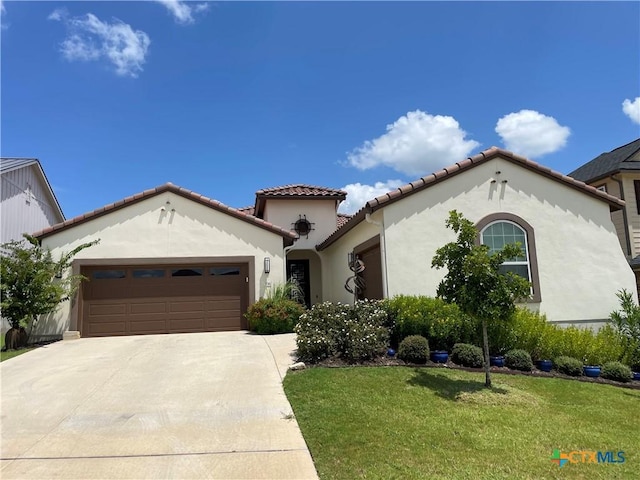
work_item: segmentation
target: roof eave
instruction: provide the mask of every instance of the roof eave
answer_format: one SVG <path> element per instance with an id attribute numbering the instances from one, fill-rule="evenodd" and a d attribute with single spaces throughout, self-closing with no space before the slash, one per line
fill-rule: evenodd
<path id="1" fill-rule="evenodd" d="M 323 250 L 336 241 L 362 221 L 366 215 L 404 198 L 408 195 L 412 194 L 439 183 L 481 164 L 496 158 L 501 158 L 555 181 L 559 182 L 570 188 L 575 189 L 608 204 L 611 212 L 624 208 L 624 201 L 599 190 L 592 186 L 568 176 L 561 174 L 517 154 L 497 147 L 492 147 L 473 156 L 393 190 L 366 203 L 364 207 L 351 219 L 316 246 L 316 250 Z"/>
<path id="2" fill-rule="evenodd" d="M 283 229 L 251 215 L 243 213 L 233 208 L 199 194 L 171 184 L 166 184 L 161 186 L 138 193 L 126 198 L 84 214 L 78 216 L 55 225 L 46 228 L 32 235 L 40 240 L 55 234 L 64 229 L 74 227 L 131 205 L 140 201 L 148 199 L 167 192 L 170 192 L 196 202 L 220 212 L 228 214 L 238 219 L 281 236 L 292 241 L 297 238 L 297 233 Z"/>

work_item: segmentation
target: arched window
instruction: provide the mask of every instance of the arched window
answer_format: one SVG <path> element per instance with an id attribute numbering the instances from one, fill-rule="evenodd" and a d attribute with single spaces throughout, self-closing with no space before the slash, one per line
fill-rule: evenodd
<path id="1" fill-rule="evenodd" d="M 522 255 L 508 259 L 500 267 L 500 271 L 504 273 L 508 272 L 512 272 L 524 278 L 528 281 L 531 281 L 530 268 L 527 244 L 526 233 L 523 229 L 513 222 L 507 221 L 497 221 L 488 225 L 480 232 L 481 238 L 481 243 L 488 246 L 491 253 L 499 252 L 507 244 L 519 243 L 522 250 Z"/>
<path id="2" fill-rule="evenodd" d="M 512 272 L 523 277 L 532 284 L 532 298 L 528 301 L 540 302 L 541 298 L 537 262 L 537 257 L 535 249 L 535 238 L 533 228 L 526 221 L 515 215 L 507 213 L 496 213 L 483 218 L 476 226 L 479 232 L 479 243 L 489 246 L 491 253 L 499 251 L 507 244 L 519 243 L 522 249 L 522 255 L 508 259 L 499 267 L 502 272 Z"/>

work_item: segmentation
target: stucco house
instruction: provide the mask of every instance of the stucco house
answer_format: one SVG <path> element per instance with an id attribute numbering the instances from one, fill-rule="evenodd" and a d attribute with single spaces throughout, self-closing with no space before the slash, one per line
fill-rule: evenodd
<path id="1" fill-rule="evenodd" d="M 635 274 L 638 291 L 640 291 L 640 138 L 609 152 L 603 153 L 572 172 L 569 175 L 590 185 L 602 191 L 615 196 L 625 201 L 625 207 L 611 212 L 611 216 L 617 233 L 620 244 Z"/>
<path id="2" fill-rule="evenodd" d="M 305 303 L 311 305 L 324 300 L 350 302 L 355 298 L 345 288 L 354 256 L 365 264 L 363 297 L 380 298 L 401 294 L 434 294 L 444 272 L 430 268 L 435 249 L 456 237 L 444 224 L 450 210 L 457 209 L 478 225 L 479 240 L 497 249 L 507 242 L 520 241 L 527 253 L 503 266 L 528 278 L 533 286 L 528 307 L 546 313 L 550 321 L 566 324 L 600 325 L 617 305 L 616 291 L 636 284 L 620 246 L 610 214 L 625 207 L 620 199 L 512 153 L 494 147 L 370 201 L 353 216 L 340 215 L 336 210 L 347 194 L 341 190 L 305 185 L 290 185 L 257 191 L 254 206 L 236 209 L 170 183 L 141 193 L 36 233 L 42 243 L 56 254 L 97 238 L 100 244 L 77 254 L 72 269 L 89 277 L 72 302 L 65 303 L 57 312 L 40 321 L 36 334 L 61 336 L 65 331 L 79 331 L 81 336 L 93 336 L 242 329 L 248 327 L 243 315 L 248 305 L 267 294 L 270 288 L 293 277 L 303 286 Z"/>

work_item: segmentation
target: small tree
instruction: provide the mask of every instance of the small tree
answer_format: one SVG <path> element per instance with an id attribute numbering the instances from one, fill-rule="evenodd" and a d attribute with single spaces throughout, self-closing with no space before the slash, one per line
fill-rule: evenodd
<path id="1" fill-rule="evenodd" d="M 483 338 L 484 364 L 486 377 L 485 386 L 491 387 L 487 322 L 506 320 L 515 312 L 515 302 L 530 295 L 530 283 L 525 279 L 510 272 L 503 274 L 499 268 L 502 263 L 510 258 L 522 255 L 522 250 L 519 244 L 506 244 L 501 251 L 491 254 L 488 246 L 475 244 L 478 233 L 473 223 L 455 210 L 449 212 L 449 217 L 446 221 L 447 228 L 451 228 L 457 235 L 457 241 L 449 243 L 438 249 L 432 261 L 432 267 L 438 269 L 447 267 L 447 274 L 438 286 L 437 295 L 448 302 L 457 304 L 461 310 L 481 322 Z"/>
<path id="2" fill-rule="evenodd" d="M 616 294 L 620 302 L 621 310 L 612 312 L 610 317 L 621 339 L 624 349 L 620 360 L 626 361 L 627 364 L 635 370 L 640 370 L 640 306 L 637 305 L 631 293 L 624 288 Z"/>
<path id="3" fill-rule="evenodd" d="M 68 300 L 78 287 L 84 277 L 80 275 L 64 275 L 65 271 L 70 267 L 73 257 L 82 250 L 98 243 L 98 241 L 82 244 L 66 254 L 62 254 L 59 260 L 54 260 L 49 249 L 42 248 L 36 238 L 26 234 L 23 240 L 2 244 L 0 262 L 0 296 L 2 316 L 7 319 L 11 327 L 5 337 L 5 344 L 8 349 L 14 349 L 26 345 L 31 331 L 39 316 L 53 312 L 62 301 Z"/>

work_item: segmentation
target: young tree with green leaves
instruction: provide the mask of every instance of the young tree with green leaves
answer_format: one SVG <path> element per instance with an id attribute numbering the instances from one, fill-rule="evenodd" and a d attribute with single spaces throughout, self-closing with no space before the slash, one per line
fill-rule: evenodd
<path id="1" fill-rule="evenodd" d="M 491 384 L 487 322 L 507 320 L 514 312 L 516 302 L 530 296 L 530 284 L 526 279 L 511 272 L 504 273 L 500 272 L 500 265 L 508 259 L 522 255 L 522 248 L 518 243 L 505 245 L 501 251 L 491 254 L 488 246 L 475 243 L 478 233 L 473 223 L 455 210 L 451 210 L 445 225 L 457 234 L 457 240 L 439 248 L 432 260 L 432 267 L 437 269 L 446 268 L 448 273 L 438 286 L 437 295 L 448 302 L 457 304 L 461 310 L 481 322 L 483 338 L 484 364 L 486 377 L 485 386 L 490 388 Z"/>
<path id="2" fill-rule="evenodd" d="M 624 349 L 620 360 L 625 362 L 635 371 L 640 371 L 640 306 L 635 302 L 633 294 L 625 289 L 622 289 L 616 294 L 620 302 L 621 310 L 612 312 L 610 317 L 617 332 L 620 337 Z"/>
<path id="3" fill-rule="evenodd" d="M 68 253 L 63 253 L 59 260 L 54 260 L 50 250 L 43 248 L 35 237 L 25 234 L 23 240 L 2 244 L 0 255 L 0 296 L 2 316 L 7 319 L 11 326 L 5 337 L 6 348 L 13 349 L 25 346 L 28 340 L 29 335 L 39 316 L 53 312 L 61 302 L 69 299 L 76 290 L 84 277 L 80 275 L 65 275 L 71 264 L 74 256 L 79 252 L 98 243 L 98 240 L 80 245 Z"/>

